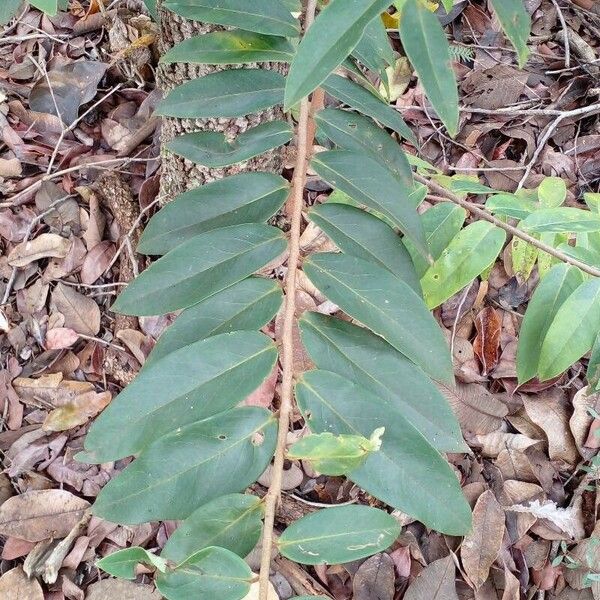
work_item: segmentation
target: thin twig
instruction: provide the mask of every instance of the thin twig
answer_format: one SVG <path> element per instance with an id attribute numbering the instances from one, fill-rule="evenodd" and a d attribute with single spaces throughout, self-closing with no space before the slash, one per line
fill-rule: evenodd
<path id="1" fill-rule="evenodd" d="M 564 57 L 565 68 L 570 69 L 570 45 L 567 25 L 564 16 L 560 7 L 557 0 L 551 0 L 556 9 L 559 21 L 560 21 L 564 40 L 565 58 Z"/>
<path id="2" fill-rule="evenodd" d="M 577 267 L 586 273 L 596 277 L 600 277 L 600 270 L 590 266 L 576 259 L 571 257 L 515 227 L 502 221 L 489 213 L 485 209 L 459 197 L 440 185 L 418 174 L 414 175 L 415 180 L 425 185 L 436 194 L 439 200 L 443 200 L 450 201 L 464 208 L 481 219 L 485 220 L 510 233 L 514 236 L 549 254 L 561 261 Z"/>
<path id="3" fill-rule="evenodd" d="M 278 432 L 272 472 L 273 478 L 265 499 L 265 512 L 261 554 L 261 562 L 259 580 L 259 600 L 268 600 L 270 569 L 275 517 L 277 504 L 280 500 L 285 448 L 293 404 L 293 365 L 294 357 L 293 334 L 296 306 L 295 302 L 297 273 L 300 255 L 300 244 L 303 198 L 309 154 L 312 148 L 313 142 L 309 137 L 311 115 L 309 99 L 305 97 L 301 102 L 297 133 L 297 155 L 293 175 L 291 196 L 289 204 L 291 212 L 291 224 L 288 265 L 285 288 L 285 307 L 282 331 L 282 351 L 281 355 L 282 369 L 281 402 L 279 412 Z M 315 16 L 317 0 L 308 0 L 305 16 L 305 32 L 310 28 Z"/>

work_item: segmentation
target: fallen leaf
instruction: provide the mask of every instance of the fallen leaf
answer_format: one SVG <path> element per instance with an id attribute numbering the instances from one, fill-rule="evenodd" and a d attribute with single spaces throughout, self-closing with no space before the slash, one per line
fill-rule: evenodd
<path id="1" fill-rule="evenodd" d="M 486 375 L 496 367 L 499 358 L 500 338 L 502 319 L 499 312 L 492 307 L 486 307 L 476 315 L 474 322 L 477 332 L 477 334 L 473 343 L 473 348 L 482 365 L 483 371 L 482 375 Z"/>
<path id="2" fill-rule="evenodd" d="M 428 565 L 417 577 L 407 590 L 403 600 L 458 600 L 455 583 L 456 568 L 452 555 L 437 560 Z"/>
<path id="3" fill-rule="evenodd" d="M 521 600 L 520 582 L 510 570 L 505 566 L 504 571 L 505 580 L 505 584 L 504 591 L 502 596 L 502 600 Z"/>
<path id="4" fill-rule="evenodd" d="M 52 293 L 51 302 L 53 307 L 65 317 L 65 321 L 64 326 L 73 329 L 78 333 L 90 336 L 94 336 L 99 332 L 101 315 L 99 307 L 94 300 L 83 295 L 78 292 L 73 288 L 60 282 Z"/>
<path id="5" fill-rule="evenodd" d="M 265 408 L 269 408 L 274 397 L 279 370 L 277 365 L 275 365 L 271 373 L 256 390 L 252 393 L 243 401 L 243 405 L 248 406 L 257 406 Z"/>
<path id="6" fill-rule="evenodd" d="M 40 584 L 35 578 L 28 579 L 21 566 L 19 566 L 3 574 L 0 578 L 0 597 L 4 600 L 44 600 L 44 595 Z"/>
<path id="7" fill-rule="evenodd" d="M 502 491 L 498 498 L 501 504 L 505 507 L 540 499 L 545 501 L 545 495 L 543 490 L 538 484 L 523 481 L 511 480 L 505 480 L 503 486 Z M 537 521 L 537 517 L 530 513 L 520 512 L 514 516 L 514 525 L 515 539 L 520 540 Z M 509 532 L 513 533 L 512 523 L 509 519 L 506 524 Z"/>
<path id="8" fill-rule="evenodd" d="M 259 600 L 259 582 L 257 581 L 251 585 L 250 592 L 241 600 Z M 267 596 L 267 600 L 279 600 L 279 597 L 273 585 L 269 582 Z"/>
<path id="9" fill-rule="evenodd" d="M 115 256 L 116 252 L 115 244 L 109 241 L 102 241 L 94 246 L 88 253 L 85 258 L 82 267 L 80 275 L 82 283 L 89 285 L 94 283 L 106 270 Z"/>
<path id="10" fill-rule="evenodd" d="M 58 538 L 65 537 L 79 521 L 90 504 L 85 500 L 76 496 L 65 490 L 52 489 L 50 490 L 32 491 L 10 498 L 0 506 L 0 535 L 7 536 L 15 536 L 26 541 L 37 542 L 52 538 Z"/>
<path id="11" fill-rule="evenodd" d="M 17 158 L 8 159 L 0 158 L 0 177 L 7 178 L 13 178 L 20 177 L 22 173 L 22 166 L 20 160 Z"/>
<path id="12" fill-rule="evenodd" d="M 587 443 L 594 420 L 591 410 L 597 412 L 600 407 L 600 394 L 596 393 L 592 394 L 588 394 L 589 388 L 585 386 L 575 394 L 572 401 L 573 409 L 573 413 L 569 421 L 569 427 L 572 434 L 578 451 L 582 458 L 588 460 L 596 454 L 596 449 L 588 447 Z"/>
<path id="13" fill-rule="evenodd" d="M 523 451 L 532 446 L 541 443 L 542 440 L 532 439 L 524 435 L 507 433 L 498 431 L 483 435 L 476 435 L 474 441 L 481 446 L 482 455 L 488 457 L 497 457 L 500 452 L 507 449 L 515 451 Z"/>
<path id="14" fill-rule="evenodd" d="M 586 580 L 586 575 L 598 572 L 598 564 L 600 564 L 600 545 L 598 541 L 600 534 L 600 520 L 596 525 L 590 537 L 581 541 L 573 548 L 569 551 L 569 555 L 575 562 L 573 564 L 574 568 L 564 570 L 563 574 L 565 579 L 570 586 L 578 591 L 590 586 Z"/>
<path id="15" fill-rule="evenodd" d="M 69 402 L 79 395 L 94 390 L 93 384 L 86 382 L 64 380 L 62 372 L 42 376 L 38 378 L 25 378 L 17 377 L 12 383 L 14 388 L 22 401 L 29 403 L 39 402 L 41 400 L 49 403 L 55 406 L 60 406 Z"/>
<path id="16" fill-rule="evenodd" d="M 150 585 L 136 583 L 129 581 L 109 578 L 94 583 L 88 587 L 85 600 L 162 600 L 161 594 Z"/>
<path id="17" fill-rule="evenodd" d="M 129 349 L 140 365 L 144 364 L 146 359 L 153 347 L 154 342 L 137 329 L 124 328 L 118 331 L 116 335 L 116 338 L 123 342 L 128 349 Z"/>
<path id="18" fill-rule="evenodd" d="M 523 513 L 527 513 L 541 519 L 546 519 L 550 521 L 574 539 L 581 539 L 584 534 L 583 525 L 580 519 L 580 515 L 575 507 L 562 508 L 557 506 L 555 502 L 548 500 L 542 503 L 538 500 L 532 500 L 527 506 L 519 505 L 508 506 L 506 510 Z"/>
<path id="19" fill-rule="evenodd" d="M 65 349 L 70 347 L 78 341 L 79 335 L 73 329 L 62 327 L 47 330 L 46 337 L 46 342 L 45 346 L 47 350 Z"/>
<path id="20" fill-rule="evenodd" d="M 68 430 L 83 424 L 103 410 L 110 402 L 112 397 L 110 392 L 104 392 L 100 393 L 92 392 L 88 392 L 78 396 L 69 403 L 53 410 L 49 413 L 44 422 L 42 428 L 45 431 L 63 431 Z"/>
<path id="21" fill-rule="evenodd" d="M 461 548 L 461 557 L 464 569 L 475 589 L 479 589 L 487 580 L 491 566 L 496 559 L 501 549 L 505 526 L 505 518 L 504 511 L 496 499 L 492 491 L 488 490 L 479 497 L 473 511 L 473 523 L 471 532 L 464 538 Z"/>
<path id="22" fill-rule="evenodd" d="M 66 257 L 71 247 L 71 241 L 56 234 L 46 233 L 40 235 L 33 240 L 20 243 L 8 254 L 8 264 L 14 267 L 23 267 L 37 260 L 50 257 L 57 258 L 62 258 Z"/>
<path id="23" fill-rule="evenodd" d="M 353 582 L 354 600 L 393 600 L 395 590 L 394 585 L 395 581 L 394 564 L 389 555 L 384 553 L 380 553 L 371 557 L 361 564 L 356 573 Z"/>

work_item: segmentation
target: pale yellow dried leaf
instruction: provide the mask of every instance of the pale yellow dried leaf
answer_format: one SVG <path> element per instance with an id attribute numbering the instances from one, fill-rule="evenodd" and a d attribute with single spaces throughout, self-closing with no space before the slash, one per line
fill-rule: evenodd
<path id="1" fill-rule="evenodd" d="M 57 258 L 62 258 L 66 257 L 71 247 L 71 241 L 56 234 L 45 233 L 40 235 L 33 240 L 23 242 L 17 245 L 8 255 L 8 265 L 15 267 L 23 267 L 37 260 L 50 257 Z"/>
<path id="2" fill-rule="evenodd" d="M 61 372 L 52 374 L 44 375 L 38 378 L 16 378 L 12 384 L 20 399 L 26 403 L 33 403 L 41 401 L 52 404 L 54 406 L 61 406 L 68 403 L 80 395 L 94 390 L 93 384 L 87 382 L 64 380 Z"/>
<path id="3" fill-rule="evenodd" d="M 88 392 L 78 396 L 73 400 L 67 404 L 53 410 L 49 413 L 44 422 L 42 428 L 45 431 L 63 431 L 71 429 L 83 424 L 103 410 L 110 402 L 112 397 L 110 392 L 104 392 L 100 393 L 92 392 Z"/>

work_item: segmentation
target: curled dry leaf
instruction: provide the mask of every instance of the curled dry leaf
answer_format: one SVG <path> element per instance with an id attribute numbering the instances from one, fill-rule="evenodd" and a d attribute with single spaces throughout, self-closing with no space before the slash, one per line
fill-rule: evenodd
<path id="1" fill-rule="evenodd" d="M 444 558 L 440 559 L 433 562 L 424 569 L 410 586 L 404 596 L 404 600 L 458 600 L 455 584 L 455 577 L 456 567 L 452 556 L 450 555 Z"/>
<path id="2" fill-rule="evenodd" d="M 92 392 L 88 392 L 80 395 L 67 404 L 53 410 L 49 413 L 44 422 L 42 428 L 45 431 L 63 431 L 68 430 L 83 424 L 103 410 L 110 402 L 112 397 L 110 392 L 104 392 L 100 393 Z"/>
<path id="3" fill-rule="evenodd" d="M 47 330 L 46 338 L 46 342 L 45 346 L 47 350 L 53 350 L 69 348 L 78 341 L 79 335 L 73 329 L 62 327 Z"/>
<path id="4" fill-rule="evenodd" d="M 545 500 L 545 495 L 543 489 L 537 484 L 528 482 L 513 480 L 505 480 L 499 499 L 500 503 L 506 507 L 518 504 L 522 505 L 530 502 L 534 500 Z M 537 517 L 531 513 L 524 512 L 520 512 L 514 516 L 516 517 L 515 522 L 516 539 L 521 539 L 527 532 L 537 521 Z M 511 530 L 509 524 L 509 532 Z"/>
<path id="5" fill-rule="evenodd" d="M 361 564 L 356 573 L 353 582 L 354 600 L 393 600 L 395 589 L 394 585 L 395 583 L 394 562 L 387 553 L 380 553 L 371 557 Z"/>
<path id="6" fill-rule="evenodd" d="M 59 283 L 52 294 L 51 302 L 53 307 L 65 317 L 65 321 L 64 326 L 72 329 L 81 334 L 94 336 L 99 332 L 101 315 L 99 307 L 94 300 L 85 296 L 78 292 L 73 288 L 62 283 Z"/>
<path id="7" fill-rule="evenodd" d="M 480 311 L 477 315 L 474 322 L 477 332 L 477 334 L 473 343 L 473 348 L 482 365 L 483 375 L 486 375 L 494 369 L 498 361 L 499 355 L 502 320 L 500 313 L 492 307 L 487 307 Z"/>
<path id="8" fill-rule="evenodd" d="M 473 524 L 471 532 L 464 539 L 461 548 L 461 556 L 464 569 L 473 586 L 476 590 L 480 588 L 488 578 L 490 568 L 496 559 L 501 549 L 505 526 L 505 518 L 504 511 L 496 499 L 492 491 L 488 490 L 479 497 L 473 511 Z"/>
<path id="9" fill-rule="evenodd" d="M 23 267 L 37 260 L 50 257 L 57 258 L 62 258 L 66 257 L 71 247 L 71 242 L 67 239 L 56 234 L 46 233 L 40 235 L 33 240 L 20 243 L 9 253 L 8 258 L 9 265 L 15 267 Z"/>
<path id="10" fill-rule="evenodd" d="M 0 506 L 0 535 L 7 536 L 14 536 L 30 542 L 37 542 L 52 538 L 61 538 L 66 536 L 79 521 L 90 504 L 85 500 L 76 496 L 65 490 L 52 489 L 48 490 L 32 491 L 10 498 Z"/>
<path id="11" fill-rule="evenodd" d="M 541 443 L 542 440 L 532 439 L 524 435 L 507 433 L 498 431 L 488 434 L 475 436 L 475 442 L 481 446 L 482 454 L 487 457 L 497 457 L 500 452 L 506 449 L 511 449 L 515 451 L 523 451 L 532 446 Z"/>
<path id="12" fill-rule="evenodd" d="M 4 600 L 44 600 L 44 595 L 40 584 L 35 578 L 29 579 L 24 572 L 21 565 L 3 574 L 0 578 L 0 597 Z"/>
<path id="13" fill-rule="evenodd" d="M 575 506 L 564 508 L 558 507 L 555 502 L 550 500 L 543 502 L 537 500 L 533 500 L 527 505 L 514 505 L 509 507 L 505 510 L 522 513 L 527 513 L 541 519 L 546 519 L 550 521 L 560 529 L 569 535 L 572 539 L 580 539 L 584 536 L 584 531 L 580 513 Z"/>
<path id="14" fill-rule="evenodd" d="M 575 442 L 578 451 L 582 458 L 588 460 L 597 452 L 595 447 L 588 447 L 588 440 L 594 418 L 590 410 L 597 411 L 600 407 L 600 394 L 596 393 L 592 394 L 588 394 L 588 386 L 585 386 L 575 394 L 572 401 L 573 407 L 573 413 L 569 421 L 569 426 Z"/>

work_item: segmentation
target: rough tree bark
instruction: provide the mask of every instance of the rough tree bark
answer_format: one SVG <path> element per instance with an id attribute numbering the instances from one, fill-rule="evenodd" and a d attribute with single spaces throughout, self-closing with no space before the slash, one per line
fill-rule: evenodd
<path id="1" fill-rule="evenodd" d="M 161 199 L 164 203 L 170 200 L 176 195 L 193 187 L 230 175 L 245 171 L 265 171 L 281 172 L 284 160 L 284 150 L 277 149 L 240 164 L 225 168 L 209 168 L 197 165 L 172 154 L 164 148 L 164 144 L 180 134 L 203 130 L 219 131 L 232 138 L 250 128 L 262 123 L 282 118 L 283 114 L 281 107 L 277 107 L 245 117 L 227 119 L 185 119 L 163 118 L 161 139 L 163 146 L 162 152 Z M 186 20 L 159 6 L 161 35 L 159 41 L 159 49 L 161 54 L 184 39 L 224 28 Z M 157 82 L 160 89 L 166 94 L 175 87 L 190 80 L 221 70 L 241 67 L 225 65 L 217 66 L 210 65 L 160 64 L 157 74 Z M 286 68 L 280 63 L 263 63 L 259 64 L 245 65 L 241 68 L 257 67 L 280 70 Z"/>

